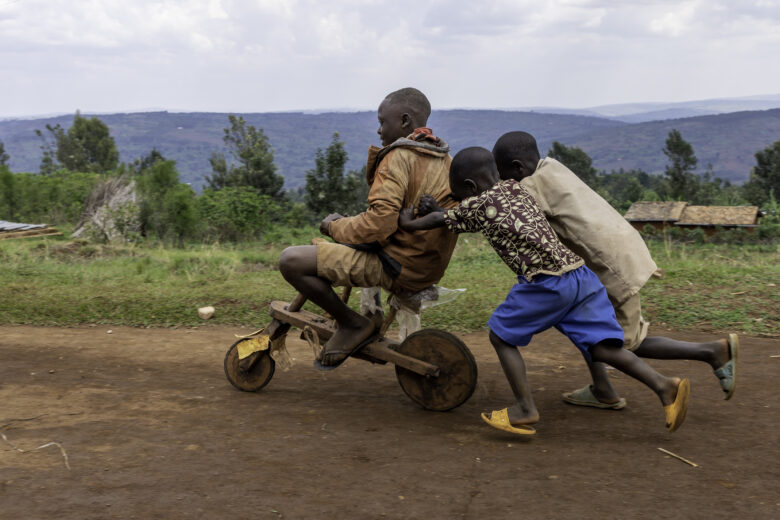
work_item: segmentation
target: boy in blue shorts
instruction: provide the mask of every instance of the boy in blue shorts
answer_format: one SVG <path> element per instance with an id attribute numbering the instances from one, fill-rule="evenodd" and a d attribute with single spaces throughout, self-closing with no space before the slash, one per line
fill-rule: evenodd
<path id="1" fill-rule="evenodd" d="M 420 201 L 421 211 L 416 219 L 413 206 L 402 210 L 399 216 L 399 226 L 408 232 L 445 226 L 455 233 L 482 232 L 501 258 L 518 276 L 518 281 L 505 300 L 494 312 L 489 320 L 490 338 L 517 401 L 515 405 L 481 416 L 484 421 L 495 428 L 521 435 L 534 434 L 539 417 L 526 376 L 525 364 L 517 346 L 526 346 L 535 334 L 554 326 L 570 339 L 586 358 L 606 363 L 647 385 L 658 395 L 665 409 L 667 429 L 674 431 L 683 423 L 686 414 L 690 392 L 689 380 L 662 376 L 631 352 L 622 348 L 624 336 L 604 287 L 592 271 L 585 266 L 583 260 L 561 243 L 532 196 L 515 179 L 501 181 L 491 152 L 483 148 L 473 147 L 462 150 L 454 157 L 450 170 L 450 186 L 453 198 L 462 202 L 454 209 L 445 211 L 429 198 Z"/>
<path id="2" fill-rule="evenodd" d="M 581 257 L 604 285 L 624 334 L 624 347 L 642 358 L 696 360 L 710 365 L 727 400 L 732 398 L 736 387 L 739 338 L 734 332 L 725 338 L 699 342 L 685 342 L 666 337 L 648 335 L 648 323 L 642 314 L 640 292 L 657 267 L 641 235 L 605 200 L 564 165 L 550 157 L 541 159 L 535 138 L 527 132 L 515 131 L 500 136 L 492 151 L 500 179 L 516 179 L 533 197 L 562 243 Z M 622 409 L 626 404 L 613 387 L 603 364 L 587 362 L 594 382 L 577 390 L 563 394 L 563 399 L 570 404 L 616 410 Z"/>

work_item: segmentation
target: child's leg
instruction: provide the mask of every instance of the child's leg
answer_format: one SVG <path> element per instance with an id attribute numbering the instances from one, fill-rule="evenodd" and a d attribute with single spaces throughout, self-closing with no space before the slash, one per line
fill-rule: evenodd
<path id="1" fill-rule="evenodd" d="M 606 363 L 636 379 L 652 389 L 658 396 L 664 406 L 672 404 L 675 399 L 680 379 L 665 377 L 656 371 L 632 352 L 606 342 L 602 342 L 590 348 L 590 352 L 594 361 Z"/>
<path id="2" fill-rule="evenodd" d="M 640 357 L 658 359 L 680 359 L 701 361 L 710 364 L 715 371 L 730 360 L 728 341 L 720 340 L 697 343 L 679 341 L 664 337 L 647 337 L 647 330 L 648 324 L 642 315 L 641 301 L 640 294 L 636 294 L 621 304 L 613 303 L 618 321 L 625 332 L 626 347 Z"/>
<path id="3" fill-rule="evenodd" d="M 333 290 L 330 281 L 317 276 L 317 246 L 293 246 L 285 249 L 280 256 L 279 269 L 285 279 L 303 295 L 330 314 L 339 325 L 336 334 L 324 345 L 323 358 L 327 355 L 328 351 L 339 348 L 348 352 L 362 341 L 371 336 L 374 330 L 374 324 L 367 318 L 349 308 Z M 324 365 L 333 364 L 338 359 L 327 362 L 323 361 Z"/>
<path id="4" fill-rule="evenodd" d="M 607 404 L 616 404 L 621 398 L 610 382 L 605 363 L 590 361 L 586 359 L 586 363 L 590 372 L 593 383 L 591 387 L 593 395 L 599 402 Z"/>
<path id="5" fill-rule="evenodd" d="M 660 359 L 667 360 L 671 359 L 694 360 L 708 363 L 715 371 L 730 360 L 728 343 L 725 339 L 709 342 L 696 343 L 680 341 L 669 338 L 657 336 L 658 337 L 646 337 L 633 353 L 642 358 Z M 606 367 L 603 363 L 586 361 L 593 381 L 592 392 L 599 402 L 607 404 L 616 403 L 619 399 L 619 395 L 612 386 L 606 371 Z"/>
<path id="6" fill-rule="evenodd" d="M 505 342 L 491 330 L 489 336 L 492 344 L 497 354 L 506 377 L 509 382 L 518 404 L 508 408 L 510 424 L 516 425 L 533 424 L 539 421 L 539 414 L 536 408 L 527 379 L 524 361 L 517 347 Z"/>
<path id="7" fill-rule="evenodd" d="M 640 357 L 656 359 L 680 359 L 701 361 L 710 364 L 721 382 L 721 386 L 730 398 L 734 390 L 734 367 L 724 374 L 719 375 L 717 371 L 732 359 L 728 341 L 724 339 L 715 341 L 696 343 L 679 341 L 664 337 L 646 337 L 647 324 L 642 316 L 640 296 L 637 294 L 625 302 L 619 305 L 612 301 L 618 321 L 625 333 L 626 347 Z M 613 402 L 606 398 L 611 395 L 605 371 L 594 364 L 588 363 L 593 381 L 591 394 L 600 402 L 606 404 Z M 581 392 L 589 389 L 586 387 L 574 392 Z"/>
<path id="8" fill-rule="evenodd" d="M 729 361 L 729 351 L 727 341 L 723 339 L 710 342 L 697 343 L 678 341 L 670 338 L 660 337 L 646 337 L 634 352 L 638 357 L 657 359 L 674 359 L 695 360 L 708 363 L 713 369 L 717 369 Z"/>

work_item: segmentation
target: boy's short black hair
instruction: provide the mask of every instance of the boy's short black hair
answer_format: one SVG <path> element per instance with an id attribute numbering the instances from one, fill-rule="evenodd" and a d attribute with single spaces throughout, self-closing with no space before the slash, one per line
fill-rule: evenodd
<path id="1" fill-rule="evenodd" d="M 485 167 L 495 171 L 496 167 L 494 157 L 490 151 L 481 147 L 468 147 L 458 152 L 453 159 L 450 168 L 450 186 L 459 185 L 467 178 L 476 174 Z"/>
<path id="2" fill-rule="evenodd" d="M 415 88 L 407 87 L 390 93 L 384 99 L 403 106 L 406 111 L 410 112 L 416 122 L 422 125 L 427 124 L 427 120 L 431 112 L 431 106 L 429 100 L 422 92 Z"/>
<path id="3" fill-rule="evenodd" d="M 512 161 L 518 160 L 532 169 L 535 168 L 540 158 L 537 142 L 531 134 L 521 131 L 513 131 L 502 135 L 495 143 L 492 153 L 500 171 L 510 169 Z"/>

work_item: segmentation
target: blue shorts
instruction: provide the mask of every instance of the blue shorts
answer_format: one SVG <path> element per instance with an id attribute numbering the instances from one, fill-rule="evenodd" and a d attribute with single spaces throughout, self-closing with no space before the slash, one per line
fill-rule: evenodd
<path id="1" fill-rule="evenodd" d="M 534 335 L 553 326 L 570 339 L 589 361 L 589 348 L 603 341 L 622 346 L 625 334 L 617 321 L 615 312 L 604 287 L 595 274 L 585 265 L 560 276 L 538 275 L 529 282 L 518 276 L 518 282 L 510 291 L 505 301 L 496 308 L 488 322 L 490 329 L 505 342 L 513 345 L 526 346 Z"/>

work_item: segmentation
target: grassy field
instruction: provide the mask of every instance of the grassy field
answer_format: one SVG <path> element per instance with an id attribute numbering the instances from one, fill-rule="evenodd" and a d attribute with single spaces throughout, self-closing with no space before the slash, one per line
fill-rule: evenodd
<path id="1" fill-rule="evenodd" d="M 199 307 L 212 304 L 218 310 L 210 323 L 261 326 L 268 322 L 267 305 L 271 299 L 290 299 L 294 294 L 274 266 L 280 252 L 286 245 L 307 243 L 318 234 L 314 228 L 267 233 L 262 242 L 233 245 L 193 245 L 182 249 L 159 246 L 103 246 L 59 238 L 0 241 L 0 324 L 72 325 L 89 323 L 162 327 L 203 325 L 195 310 Z M 774 335 L 780 334 L 780 244 L 758 246 L 698 245 L 650 242 L 653 257 L 666 274 L 660 279 L 652 278 L 642 291 L 644 314 L 652 321 L 670 329 L 725 331 Z M 515 280 L 513 276 L 479 235 L 463 235 L 441 286 L 468 289 L 455 302 L 424 311 L 422 325 L 460 332 L 479 330 Z"/>

